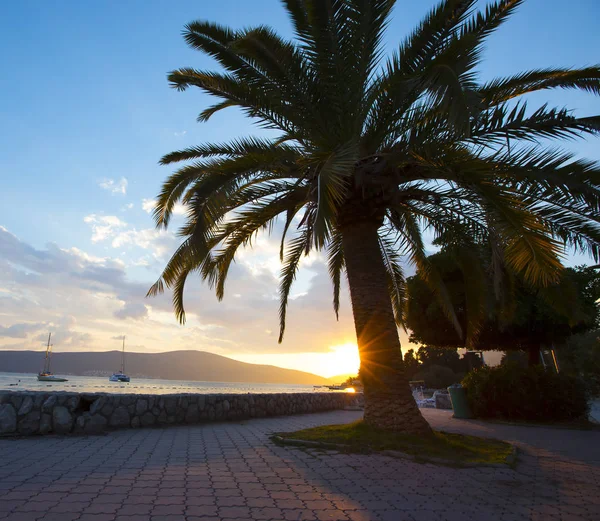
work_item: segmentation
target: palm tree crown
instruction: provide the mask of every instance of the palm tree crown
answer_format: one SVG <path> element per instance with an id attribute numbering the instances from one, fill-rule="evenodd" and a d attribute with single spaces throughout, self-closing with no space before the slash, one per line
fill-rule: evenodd
<path id="1" fill-rule="evenodd" d="M 600 67 L 577 69 L 545 68 L 481 83 L 476 72 L 484 42 L 524 0 L 499 0 L 477 12 L 474 0 L 445 0 L 435 7 L 389 57 L 382 52 L 382 41 L 394 0 L 284 0 L 284 4 L 294 25 L 295 40 L 289 42 L 264 25 L 238 31 L 200 20 L 187 25 L 183 35 L 188 45 L 218 60 L 223 72 L 179 69 L 169 74 L 170 83 L 180 91 L 195 86 L 220 100 L 197 117 L 203 122 L 222 109 L 237 106 L 263 127 L 277 131 L 276 138 L 244 138 L 227 143 L 205 144 L 167 154 L 161 164 L 189 161 L 165 181 L 154 214 L 157 226 L 167 228 L 175 203 L 181 201 L 187 209 L 187 221 L 180 231 L 184 239 L 149 294 L 172 288 L 175 312 L 182 323 L 185 319 L 183 294 L 187 276 L 197 271 L 222 299 L 228 270 L 238 249 L 281 217 L 284 227 L 281 245 L 280 319 L 282 340 L 289 292 L 302 257 L 314 248 L 326 250 L 334 291 L 334 309 L 338 311 L 340 283 L 349 251 L 343 244 L 344 230 L 360 222 L 374 222 L 387 277 L 387 285 L 397 323 L 402 323 L 406 287 L 399 259 L 405 256 L 435 285 L 450 317 L 453 313 L 439 276 L 426 260 L 423 233 L 428 228 L 441 244 L 490 243 L 493 258 L 491 264 L 498 279 L 508 270 L 519 273 L 532 284 L 548 284 L 561 272 L 561 248 L 568 246 L 599 259 L 600 166 L 540 143 L 599 132 L 600 117 L 578 117 L 565 108 L 531 107 L 519 97 L 543 89 L 578 89 L 600 95 Z"/>

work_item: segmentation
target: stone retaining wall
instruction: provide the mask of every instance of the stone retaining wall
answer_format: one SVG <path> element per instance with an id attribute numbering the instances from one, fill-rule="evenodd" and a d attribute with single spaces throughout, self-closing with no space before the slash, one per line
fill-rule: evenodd
<path id="1" fill-rule="evenodd" d="M 347 393 L 233 394 L 184 394 L 156 395 L 54 392 L 22 392 L 0 391 L 0 436 L 79 433 L 90 434 L 118 428 L 133 428 L 157 425 L 188 424 L 212 421 L 238 420 L 280 415 L 287 415 L 325 411 L 355 406 L 362 396 Z"/>

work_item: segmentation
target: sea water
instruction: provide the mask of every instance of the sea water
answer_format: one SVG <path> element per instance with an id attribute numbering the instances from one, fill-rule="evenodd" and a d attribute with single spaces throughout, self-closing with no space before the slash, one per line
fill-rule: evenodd
<path id="1" fill-rule="evenodd" d="M 209 394 L 281 393 L 292 393 L 313 392 L 313 385 L 287 384 L 249 383 L 217 382 L 185 381 L 142 378 L 132 378 L 130 383 L 116 382 L 110 382 L 107 377 L 76 376 L 68 375 L 56 375 L 61 377 L 68 378 L 68 382 L 45 382 L 37 381 L 37 374 L 0 372 L 0 390 L 25 391 L 55 391 L 119 393 L 150 394 L 194 393 Z"/>

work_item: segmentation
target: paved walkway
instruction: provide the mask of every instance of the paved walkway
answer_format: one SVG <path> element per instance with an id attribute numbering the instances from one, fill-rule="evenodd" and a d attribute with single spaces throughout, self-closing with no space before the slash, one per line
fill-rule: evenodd
<path id="1" fill-rule="evenodd" d="M 359 413 L 342 411 L 301 416 L 255 420 L 238 423 L 118 431 L 102 437 L 46 437 L 0 440 L 0 521 L 115 521 L 336 520 L 443 521 L 600 520 L 600 431 L 576 431 L 518 427 L 452 419 L 447 411 L 424 410 L 424 414 L 435 428 L 514 440 L 523 451 L 517 469 L 457 469 L 407 462 L 382 456 L 350 455 L 275 446 L 268 441 L 268 433 L 331 423 L 343 423 L 358 419 Z"/>

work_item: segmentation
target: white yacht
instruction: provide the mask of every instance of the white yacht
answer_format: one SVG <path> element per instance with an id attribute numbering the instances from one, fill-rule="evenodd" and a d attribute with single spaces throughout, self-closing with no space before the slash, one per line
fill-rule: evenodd
<path id="1" fill-rule="evenodd" d="M 51 356 L 52 345 L 50 343 L 51 337 L 51 333 L 49 333 L 45 359 L 44 368 L 37 376 L 37 381 L 54 382 L 64 382 L 69 381 L 65 378 L 57 377 L 52 373 L 50 368 Z"/>
<path id="2" fill-rule="evenodd" d="M 114 382 L 130 382 L 130 377 L 124 373 L 125 363 L 125 353 L 124 348 L 125 336 L 123 336 L 122 355 L 121 365 L 121 369 L 119 372 L 115 373 L 109 377 L 109 381 Z"/>

